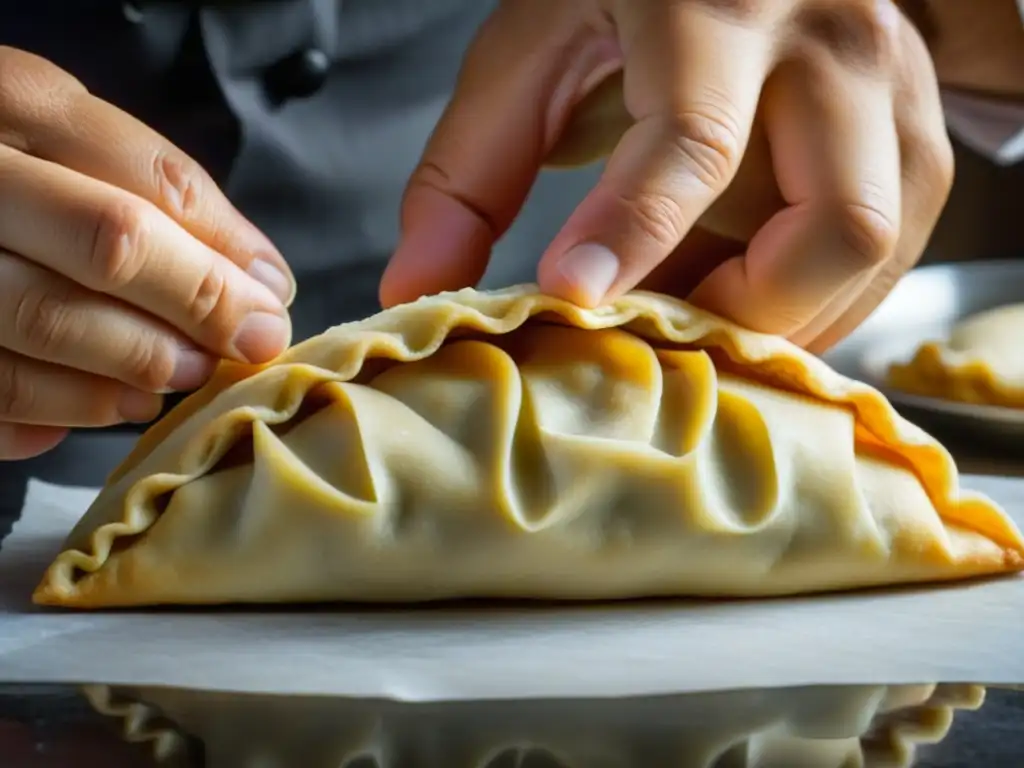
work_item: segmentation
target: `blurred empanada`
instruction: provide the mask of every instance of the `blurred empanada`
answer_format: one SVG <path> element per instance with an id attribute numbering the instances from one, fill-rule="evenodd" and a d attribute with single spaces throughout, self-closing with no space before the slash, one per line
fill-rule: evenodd
<path id="1" fill-rule="evenodd" d="M 595 600 L 647 596 L 766 596 L 962 578 L 1024 569 L 1024 541 L 1011 520 L 991 500 L 960 492 L 954 461 L 937 441 L 900 417 L 877 391 L 840 375 L 785 340 L 747 331 L 674 299 L 638 291 L 596 310 L 581 309 L 523 286 L 490 293 L 468 290 L 431 297 L 326 331 L 259 369 L 224 363 L 212 381 L 148 431 L 72 532 L 35 593 L 37 603 L 82 608 L 160 604 L 335 601 L 418 601 L 467 597 Z"/>
<path id="2" fill-rule="evenodd" d="M 968 403 L 1024 409 L 1024 303 L 999 307 L 972 316 L 955 326 L 946 341 L 930 341 L 923 344 L 908 363 L 891 365 L 888 376 L 890 386 L 908 393 Z"/>

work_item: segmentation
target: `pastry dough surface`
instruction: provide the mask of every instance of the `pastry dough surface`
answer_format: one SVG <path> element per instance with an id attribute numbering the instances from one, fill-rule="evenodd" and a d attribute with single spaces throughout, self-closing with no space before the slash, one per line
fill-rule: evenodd
<path id="1" fill-rule="evenodd" d="M 974 404 L 1024 408 L 1024 304 L 1013 304 L 995 308 L 972 316 L 955 326 L 946 340 L 925 342 L 909 362 L 892 366 L 889 372 L 889 385 L 909 393 Z"/>
<path id="2" fill-rule="evenodd" d="M 844 377 L 783 339 L 749 332 L 671 298 L 636 291 L 599 310 L 584 310 L 522 286 L 489 293 L 468 290 L 426 298 L 329 331 L 292 348 L 266 367 L 223 364 L 212 381 L 148 431 L 73 530 L 33 596 L 38 603 L 85 608 L 161 604 L 338 601 L 417 601 L 469 597 L 591 600 L 648 596 L 767 596 L 968 577 L 1024 569 L 1024 542 L 1010 518 L 987 498 L 961 492 L 952 458 L 935 440 L 899 416 L 877 391 Z"/>

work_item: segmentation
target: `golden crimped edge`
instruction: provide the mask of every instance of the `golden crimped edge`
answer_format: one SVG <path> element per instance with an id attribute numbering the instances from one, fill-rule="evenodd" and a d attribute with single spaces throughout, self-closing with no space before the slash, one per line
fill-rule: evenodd
<path id="1" fill-rule="evenodd" d="M 209 383 L 181 403 L 145 433 L 125 461 L 112 473 L 102 494 L 111 494 L 121 507 L 121 519 L 97 526 L 83 549 L 67 548 L 56 557 L 33 594 L 36 604 L 86 606 L 91 602 L 76 593 L 76 571 L 95 572 L 102 567 L 117 539 L 142 535 L 159 517 L 154 500 L 207 473 L 233 444 L 226 436 L 253 422 L 280 423 L 293 417 L 309 390 L 328 381 L 352 381 L 370 359 L 409 362 L 430 357 L 452 334 L 482 333 L 496 335 L 513 331 L 532 318 L 588 329 L 623 327 L 640 337 L 719 353 L 745 375 L 763 383 L 851 409 L 855 413 L 857 446 L 891 462 L 902 464 L 917 475 L 940 517 L 947 523 L 987 537 L 1004 549 L 1004 571 L 1024 569 L 1024 537 L 994 503 L 979 493 L 961 493 L 956 466 L 950 454 L 932 437 L 900 416 L 879 391 L 838 374 L 818 358 L 782 338 L 750 331 L 675 298 L 634 290 L 607 305 L 588 310 L 540 293 L 530 284 L 489 292 L 466 289 L 428 297 L 381 312 L 365 320 L 339 325 L 288 350 L 275 360 L 259 367 L 223 362 Z M 233 385 L 268 375 L 286 382 L 272 418 L 252 407 L 237 407 L 217 415 L 218 397 L 229 398 Z M 167 439 L 184 439 L 183 448 L 160 466 L 147 466 L 147 460 Z M 188 419 L 208 405 L 214 413 L 201 421 Z M 279 376 L 282 367 L 295 375 Z"/>
<path id="2" fill-rule="evenodd" d="M 895 389 L 916 395 L 964 403 L 1022 409 L 1024 405 L 1024 388 L 1008 386 L 999 379 L 986 363 L 975 360 L 953 365 L 944 358 L 942 346 L 935 342 L 927 342 L 921 346 L 909 362 L 890 365 L 886 383 Z"/>

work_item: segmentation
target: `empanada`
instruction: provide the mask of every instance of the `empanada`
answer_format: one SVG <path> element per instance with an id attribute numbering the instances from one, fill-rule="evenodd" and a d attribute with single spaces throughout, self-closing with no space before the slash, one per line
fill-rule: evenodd
<path id="1" fill-rule="evenodd" d="M 930 341 L 923 344 L 908 363 L 891 365 L 887 382 L 895 389 L 918 395 L 968 403 L 1024 409 L 1024 304 L 1002 306 L 974 315 L 955 326 L 946 341 Z"/>
<path id="2" fill-rule="evenodd" d="M 1024 569 L 1024 541 L 1014 524 L 992 501 L 960 491 L 952 457 L 935 440 L 899 416 L 877 391 L 835 373 L 820 360 L 779 338 L 752 333 L 673 299 L 637 291 L 599 309 L 585 310 L 523 286 L 490 293 L 467 290 L 423 299 L 326 332 L 294 347 L 264 368 L 224 364 L 210 383 L 147 432 L 72 532 L 34 594 L 37 603 L 83 608 L 161 604 L 333 601 L 423 601 L 448 598 L 612 599 L 645 596 L 766 596 L 962 578 Z"/>

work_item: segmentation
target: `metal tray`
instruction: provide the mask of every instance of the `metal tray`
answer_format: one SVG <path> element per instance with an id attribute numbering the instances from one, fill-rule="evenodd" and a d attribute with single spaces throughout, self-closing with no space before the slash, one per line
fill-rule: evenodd
<path id="1" fill-rule="evenodd" d="M 903 414 L 926 429 L 933 425 L 943 429 L 954 429 L 966 437 L 1024 438 L 1024 409 L 974 405 L 908 394 L 886 387 L 884 378 L 891 363 L 908 360 L 923 341 L 943 339 L 954 324 L 970 315 L 1001 305 L 1024 302 L 1024 259 L 933 265 L 913 270 L 905 276 L 871 317 L 846 339 L 823 356 L 824 360 L 842 374 L 862 381 L 882 391 Z"/>

